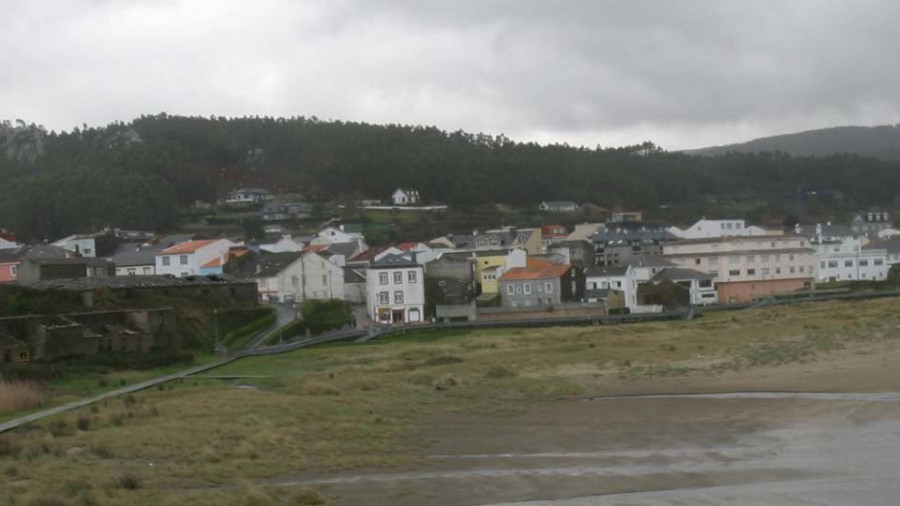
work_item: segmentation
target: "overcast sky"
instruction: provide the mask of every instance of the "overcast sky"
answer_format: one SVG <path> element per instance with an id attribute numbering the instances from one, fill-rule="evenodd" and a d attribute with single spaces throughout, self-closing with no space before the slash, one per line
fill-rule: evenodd
<path id="1" fill-rule="evenodd" d="M 0 119 L 21 119 L 59 130 L 131 119 L 141 114 L 312 116 L 327 119 L 435 125 L 443 129 L 503 133 L 516 140 L 610 146 L 652 141 L 670 150 L 747 140 L 754 137 L 836 125 L 900 123 L 899 2 L 868 0 L 679 1 L 521 0 L 0 0 Z"/>

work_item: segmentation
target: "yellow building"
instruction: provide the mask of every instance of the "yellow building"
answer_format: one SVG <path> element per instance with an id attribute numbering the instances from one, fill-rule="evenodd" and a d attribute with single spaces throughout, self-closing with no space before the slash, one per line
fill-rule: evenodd
<path id="1" fill-rule="evenodd" d="M 481 284 L 481 294 L 499 293 L 498 278 L 509 269 L 516 267 L 525 267 L 527 260 L 527 252 L 523 249 L 518 248 L 510 250 L 489 250 L 475 251 L 476 281 Z"/>

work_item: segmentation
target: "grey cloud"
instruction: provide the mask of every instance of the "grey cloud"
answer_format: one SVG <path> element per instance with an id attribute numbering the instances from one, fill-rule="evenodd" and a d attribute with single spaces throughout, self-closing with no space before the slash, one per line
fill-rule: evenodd
<path id="1" fill-rule="evenodd" d="M 0 116 L 39 122 L 55 129 L 127 119 L 142 113 L 308 115 L 349 120 L 435 124 L 443 128 L 505 133 L 514 138 L 593 145 L 654 140 L 670 148 L 742 140 L 746 137 L 836 124 L 896 122 L 900 69 L 896 64 L 894 27 L 900 6 L 891 1 L 768 0 L 752 2 L 726 0 L 662 1 L 437 0 L 203 1 L 130 2 L 113 0 L 66 2 L 23 2 L 0 22 Z"/>

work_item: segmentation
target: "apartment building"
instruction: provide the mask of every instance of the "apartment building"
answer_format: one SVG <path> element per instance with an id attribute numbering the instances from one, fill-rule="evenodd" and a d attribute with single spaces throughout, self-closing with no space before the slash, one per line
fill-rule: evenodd
<path id="1" fill-rule="evenodd" d="M 795 236 L 741 236 L 682 240 L 662 245 L 664 258 L 679 267 L 708 273 L 714 277 L 719 302 L 746 302 L 756 298 L 812 289 L 815 283 L 816 271 L 816 250 L 811 247 L 809 239 Z"/>

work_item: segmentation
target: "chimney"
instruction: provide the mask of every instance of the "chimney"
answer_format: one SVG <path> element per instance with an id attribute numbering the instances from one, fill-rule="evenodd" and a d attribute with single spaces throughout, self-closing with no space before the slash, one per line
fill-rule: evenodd
<path id="1" fill-rule="evenodd" d="M 343 232 L 345 230 L 345 226 L 342 224 L 340 225 L 339 226 L 339 230 Z"/>

